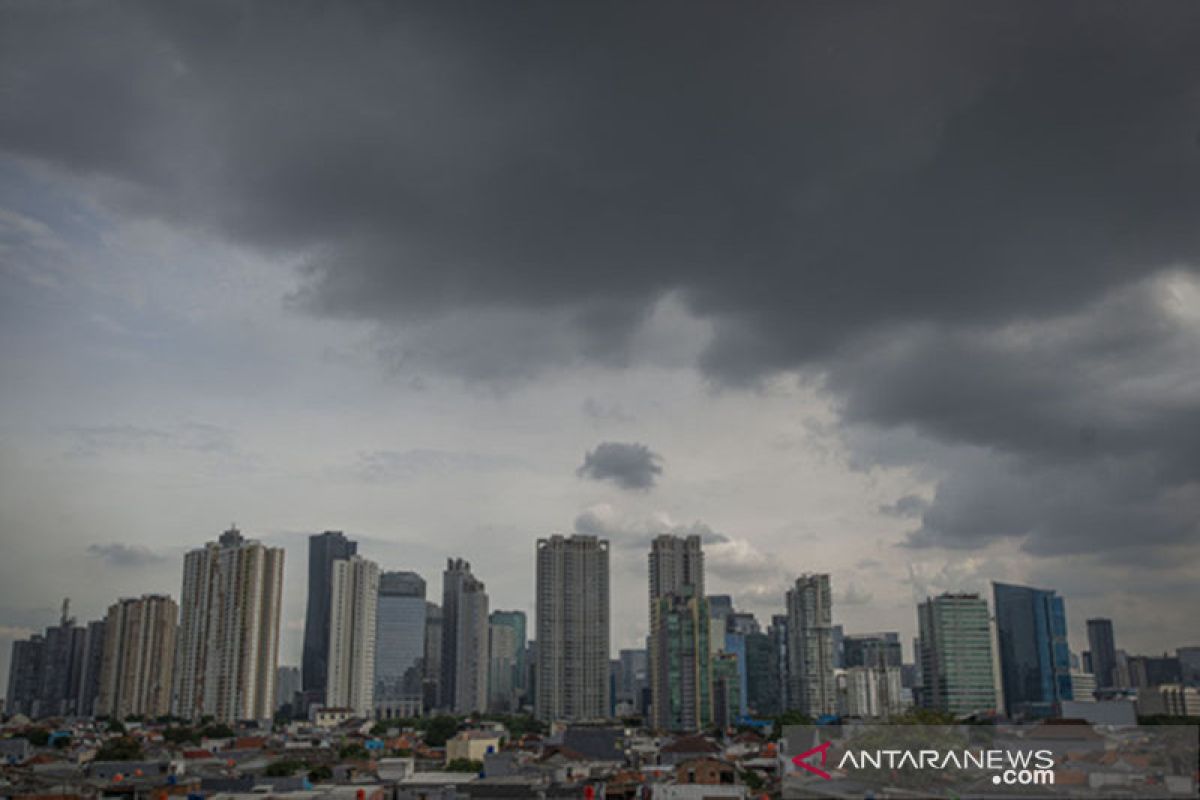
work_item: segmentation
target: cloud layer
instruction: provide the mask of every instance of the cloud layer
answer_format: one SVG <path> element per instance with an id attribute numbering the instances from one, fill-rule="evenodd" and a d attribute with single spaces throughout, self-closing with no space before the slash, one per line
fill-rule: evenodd
<path id="1" fill-rule="evenodd" d="M 641 443 L 602 442 L 592 450 L 585 453 L 583 463 L 577 468 L 577 474 L 581 477 L 599 481 L 610 481 L 622 489 L 646 491 L 652 489 L 663 472 L 662 457 Z"/>

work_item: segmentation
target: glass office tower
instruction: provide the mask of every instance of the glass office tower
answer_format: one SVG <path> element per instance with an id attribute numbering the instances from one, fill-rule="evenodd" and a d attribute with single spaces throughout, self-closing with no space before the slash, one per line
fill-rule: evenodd
<path id="1" fill-rule="evenodd" d="M 994 600 L 1005 711 L 1010 718 L 1042 718 L 1054 715 L 1060 702 L 1073 699 L 1064 601 L 1053 591 L 999 583 L 994 583 Z"/>

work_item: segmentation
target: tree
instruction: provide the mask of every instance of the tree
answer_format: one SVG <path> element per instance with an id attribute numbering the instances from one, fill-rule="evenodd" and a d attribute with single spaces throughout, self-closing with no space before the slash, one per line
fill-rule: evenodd
<path id="1" fill-rule="evenodd" d="M 308 773 L 308 778 L 310 782 L 315 783 L 331 780 L 333 776 L 332 768 L 324 764 L 313 766 Z"/>
<path id="2" fill-rule="evenodd" d="M 424 726 L 423 737 L 426 744 L 432 747 L 441 747 L 445 745 L 448 739 L 454 736 L 458 729 L 459 721 L 456 717 L 443 715 L 430 718 Z"/>
<path id="3" fill-rule="evenodd" d="M 38 747 L 43 747 L 47 745 L 49 740 L 49 731 L 42 728 L 34 728 L 32 729 L 27 729 L 24 734 L 24 738 L 33 746 Z"/>
<path id="4" fill-rule="evenodd" d="M 265 769 L 265 775 L 269 777 L 289 777 L 293 775 L 305 766 L 303 762 L 293 759 L 283 759 L 272 763 Z"/>
<path id="5" fill-rule="evenodd" d="M 751 770 L 740 770 L 739 775 L 745 785 L 753 791 L 761 790 L 765 784 L 764 779 L 757 773 Z"/>
<path id="6" fill-rule="evenodd" d="M 135 761 L 140 760 L 144 757 L 140 742 L 130 737 L 124 736 L 109 740 L 102 745 L 95 757 L 95 761 Z"/>
<path id="7" fill-rule="evenodd" d="M 900 715 L 892 718 L 890 722 L 894 724 L 937 725 L 954 725 L 957 721 L 955 716 L 949 712 L 926 708 L 913 708 Z"/>
<path id="8" fill-rule="evenodd" d="M 107 722 L 106 729 L 108 732 L 122 735 L 126 734 L 127 730 L 124 724 L 120 720 L 112 719 Z"/>
<path id="9" fill-rule="evenodd" d="M 229 725 L 222 723 L 208 724 L 200 730 L 200 735 L 205 738 L 216 739 L 221 739 L 232 738 L 236 735 L 234 730 Z"/>
<path id="10" fill-rule="evenodd" d="M 483 767 L 482 762 L 463 758 L 458 758 L 447 763 L 443 770 L 449 772 L 476 773 L 482 772 Z"/>
<path id="11" fill-rule="evenodd" d="M 356 742 L 343 745 L 339 751 L 339 759 L 364 760 L 370 758 L 370 753 L 363 745 Z"/>
<path id="12" fill-rule="evenodd" d="M 201 738 L 200 733 L 190 727 L 182 726 L 167 727 L 163 732 L 163 736 L 166 741 L 175 745 L 186 744 L 199 744 Z"/>

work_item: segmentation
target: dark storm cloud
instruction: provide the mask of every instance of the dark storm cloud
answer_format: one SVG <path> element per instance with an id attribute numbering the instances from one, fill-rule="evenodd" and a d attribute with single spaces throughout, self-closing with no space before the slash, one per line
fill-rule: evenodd
<path id="1" fill-rule="evenodd" d="M 1200 388 L 1196 375 L 1196 315 L 1180 314 L 1163 292 L 1191 292 L 1200 246 L 1200 6 L 1090 3 L 582 4 L 224 5 L 8 5 L 0 33 L 3 102 L 0 146 L 12 156 L 88 176 L 116 209 L 163 217 L 303 264 L 296 304 L 311 313 L 372 321 L 396 341 L 385 349 L 390 363 L 499 381 L 587 361 L 617 367 L 633 361 L 632 337 L 664 296 L 676 297 L 713 328 L 700 366 L 719 384 L 750 384 L 781 370 L 821 375 L 852 424 L 885 432 L 903 431 L 975 454 L 943 482 L 911 543 L 953 545 L 1019 536 L 1034 553 L 1117 545 L 1117 529 L 1147 528 L 1148 541 L 1188 542 L 1197 513 Z M 631 485 L 650 486 L 656 473 L 643 470 Z M 1015 474 L 992 493 L 997 471 Z"/>
<path id="2" fill-rule="evenodd" d="M 638 443 L 602 442 L 593 450 L 585 453 L 583 462 L 577 470 L 578 476 L 599 481 L 610 481 L 623 489 L 644 491 L 653 488 L 663 471 L 661 464 L 662 457 L 645 445 Z"/>
<path id="3" fill-rule="evenodd" d="M 144 546 L 113 542 L 105 544 L 92 544 L 87 549 L 88 555 L 114 567 L 138 567 L 154 565 L 166 561 L 165 556 L 155 552 Z"/>

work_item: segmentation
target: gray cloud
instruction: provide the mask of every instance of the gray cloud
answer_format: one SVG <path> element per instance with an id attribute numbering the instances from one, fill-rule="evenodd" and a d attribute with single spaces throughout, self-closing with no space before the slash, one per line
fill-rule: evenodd
<path id="1" fill-rule="evenodd" d="M 577 470 L 578 476 L 599 481 L 610 481 L 623 489 L 644 491 L 652 489 L 663 472 L 661 464 L 662 457 L 645 445 L 638 443 L 603 442 L 584 455 L 584 461 Z"/>
<path id="2" fill-rule="evenodd" d="M 878 508 L 880 512 L 889 516 L 902 517 L 918 517 L 928 508 L 929 502 L 918 495 L 906 495 L 897 499 L 894 503 L 882 505 Z"/>
<path id="3" fill-rule="evenodd" d="M 715 530 L 706 523 L 698 520 L 691 523 L 680 523 L 663 513 L 646 516 L 629 515 L 608 504 L 598 504 L 582 511 L 576 516 L 573 528 L 578 533 L 607 538 L 617 547 L 649 551 L 653 538 L 665 534 L 680 536 L 698 535 L 704 545 L 715 545 L 730 542 L 730 537 Z"/>
<path id="4" fill-rule="evenodd" d="M 302 265 L 293 307 L 307 314 L 372 323 L 389 366 L 503 383 L 582 364 L 619 368 L 651 356 L 635 349 L 636 335 L 665 297 L 676 297 L 709 331 L 699 365 L 717 385 L 748 386 L 783 371 L 821 378 L 863 447 L 854 458 L 916 464 L 940 482 L 910 545 L 962 548 L 1014 539 L 1032 553 L 1127 552 L 1130 535 L 1163 552 L 1196 542 L 1200 441 L 1196 273 L 1200 248 L 1199 56 L 1200 10 L 1195 4 L 1110 5 L 1068 4 L 794 4 L 733 15 L 725 4 L 534 4 L 518 14 L 486 4 L 324 8 L 319 27 L 297 6 L 96 4 L 61 12 L 35 4 L 6 6 L 0 39 L 6 110 L 0 122 L 0 146 L 10 158 L 81 176 L 107 204 L 123 213 L 162 218 Z M 596 449 L 580 473 L 630 488 L 650 488 L 661 470 L 648 451 Z M 10 219 L 9 234 L 22 242 L 40 232 Z"/>
<path id="5" fill-rule="evenodd" d="M 109 566 L 122 568 L 127 567 L 143 567 L 162 563 L 167 560 L 165 556 L 141 545 L 114 542 L 105 544 L 92 544 L 86 549 L 89 556 L 100 560 Z"/>
<path id="6" fill-rule="evenodd" d="M 448 451 L 426 448 L 418 448 L 401 451 L 381 450 L 360 453 L 352 472 L 360 479 L 371 482 L 387 482 L 405 480 L 428 475 L 445 476 L 463 472 L 493 471 L 520 465 L 520 460 L 510 456 L 480 453 Z"/>
<path id="7" fill-rule="evenodd" d="M 233 455 L 235 451 L 233 432 L 219 426 L 203 423 L 183 423 L 165 430 L 130 424 L 72 426 L 64 431 L 70 442 L 69 453 L 74 456 L 91 457 L 109 454 L 116 452 L 143 453 L 155 450 L 168 449 L 209 454 Z"/>

